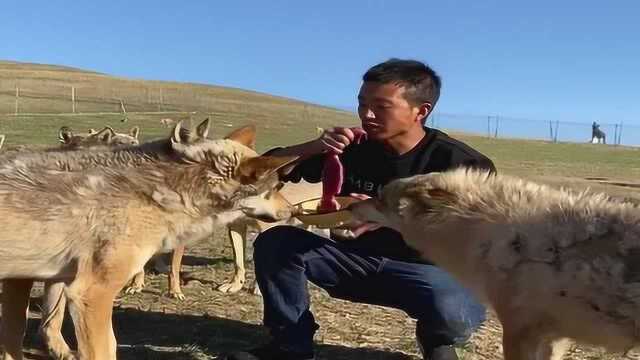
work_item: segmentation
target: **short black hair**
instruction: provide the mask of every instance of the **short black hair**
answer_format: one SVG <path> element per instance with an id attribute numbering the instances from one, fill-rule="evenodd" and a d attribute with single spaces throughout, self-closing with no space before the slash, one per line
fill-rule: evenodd
<path id="1" fill-rule="evenodd" d="M 417 60 L 408 60 L 392 58 L 384 62 L 373 66 L 363 75 L 363 81 L 368 82 L 377 82 L 385 84 L 392 83 L 405 87 L 405 99 L 413 106 L 428 102 L 434 108 L 440 96 L 441 80 L 434 70 L 427 65 Z"/>

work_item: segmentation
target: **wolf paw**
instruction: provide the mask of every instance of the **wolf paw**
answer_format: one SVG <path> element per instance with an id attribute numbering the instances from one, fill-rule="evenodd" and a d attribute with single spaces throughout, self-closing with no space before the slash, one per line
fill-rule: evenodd
<path id="1" fill-rule="evenodd" d="M 169 293 L 169 297 L 182 301 L 186 299 L 185 295 L 180 291 L 170 291 Z"/>
<path id="2" fill-rule="evenodd" d="M 262 296 L 259 286 L 256 284 L 258 283 L 254 284 L 252 294 L 258 296 Z"/>
<path id="3" fill-rule="evenodd" d="M 136 285 L 131 285 L 124 290 L 124 293 L 130 295 L 136 294 L 141 292 L 144 286 Z"/>
<path id="4" fill-rule="evenodd" d="M 55 331 L 48 329 L 41 329 L 41 335 L 47 347 L 48 352 L 52 358 L 60 360 L 78 360 L 72 353 L 69 347 L 64 340 L 59 332 L 57 333 L 51 333 Z"/>
<path id="5" fill-rule="evenodd" d="M 220 291 L 224 293 L 235 293 L 242 289 L 244 283 L 239 281 L 234 281 L 230 282 L 226 282 L 220 285 L 217 289 Z"/>

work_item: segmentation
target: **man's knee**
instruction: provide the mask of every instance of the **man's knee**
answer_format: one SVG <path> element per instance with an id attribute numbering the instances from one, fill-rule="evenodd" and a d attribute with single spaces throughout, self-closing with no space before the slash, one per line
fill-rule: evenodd
<path id="1" fill-rule="evenodd" d="M 293 226 L 279 225 L 266 230 L 258 235 L 254 243 L 254 262 L 256 267 L 262 267 L 270 265 L 268 264 L 280 263 L 297 255 L 305 251 L 303 245 L 309 241 L 305 241 L 311 234 L 302 229 Z"/>
<path id="2" fill-rule="evenodd" d="M 424 338 L 425 342 L 429 342 L 429 339 L 442 343 L 433 344 L 434 346 L 443 345 L 451 345 L 461 343 L 467 340 L 478 327 L 484 322 L 486 314 L 486 310 L 484 306 L 477 301 L 475 297 L 466 292 L 456 292 L 449 294 L 443 294 L 435 298 L 434 308 L 435 314 L 429 319 L 419 319 L 417 331 L 419 338 Z"/>

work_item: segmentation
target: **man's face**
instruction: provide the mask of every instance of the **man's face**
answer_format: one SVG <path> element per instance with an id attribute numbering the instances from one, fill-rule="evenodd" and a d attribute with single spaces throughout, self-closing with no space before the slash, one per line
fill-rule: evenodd
<path id="1" fill-rule="evenodd" d="M 421 120 L 428 112 L 430 108 L 430 104 L 425 104 L 418 106 L 412 106 L 404 97 L 405 87 L 391 83 L 385 84 L 374 82 L 364 82 L 360 90 L 358 97 L 359 104 L 358 109 L 358 113 L 362 123 L 362 126 L 370 138 L 379 141 L 402 135 L 421 125 Z"/>

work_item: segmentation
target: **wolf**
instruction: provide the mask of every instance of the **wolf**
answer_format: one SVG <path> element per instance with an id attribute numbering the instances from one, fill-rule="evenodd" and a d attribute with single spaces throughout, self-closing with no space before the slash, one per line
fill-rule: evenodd
<path id="1" fill-rule="evenodd" d="M 320 233 L 319 229 L 304 224 L 294 218 L 268 223 L 244 215 L 227 225 L 228 238 L 233 251 L 234 265 L 234 274 L 232 280 L 223 282 L 217 289 L 224 293 L 234 293 L 239 291 L 243 288 L 246 281 L 245 252 L 251 233 L 260 233 L 272 227 L 285 224 L 299 227 Z M 300 184 L 288 184 L 278 191 L 291 203 L 295 203 L 315 198 L 319 198 L 321 194 L 321 184 L 302 183 Z M 186 298 L 181 289 L 180 270 L 185 249 L 179 246 L 172 253 L 168 279 L 169 279 L 169 296 L 181 300 Z M 132 294 L 141 292 L 145 285 L 145 273 L 142 271 L 134 277 L 130 286 L 125 289 L 125 293 Z M 259 289 L 254 283 L 252 290 L 254 294 L 259 295 Z M 328 237 L 328 232 L 321 235 Z"/>
<path id="2" fill-rule="evenodd" d="M 44 292 L 42 304 L 42 318 L 38 331 L 48 349 L 49 354 L 57 359 L 73 359 L 70 349 L 62 336 L 61 329 L 67 299 L 63 298 L 64 282 L 54 280 L 45 282 Z M 132 128 L 129 134 L 123 133 L 118 133 L 108 126 L 99 131 L 90 128 L 87 135 L 75 134 L 69 126 L 62 126 L 58 132 L 59 147 L 46 148 L 40 151 L 53 153 L 63 151 L 91 150 L 96 151 L 96 156 L 100 156 L 99 150 L 106 151 L 118 149 L 127 146 L 139 145 L 138 136 L 141 130 L 137 127 Z M 61 157 L 51 154 L 43 156 L 38 154 L 38 149 L 27 149 L 23 151 L 17 151 L 1 160 L 0 163 L 8 161 L 20 162 L 24 165 L 33 165 L 32 162 L 36 159 L 42 160 L 38 164 L 54 170 L 65 170 L 67 161 L 62 161 Z M 12 286 L 6 283 L 14 280 L 4 280 L 5 286 Z M 47 159 L 51 162 L 42 161 Z"/>
<path id="3" fill-rule="evenodd" d="M 148 161 L 120 151 L 121 161 L 138 161 L 145 164 L 132 168 L 103 167 L 71 172 L 58 172 L 36 166 L 24 166 L 24 162 L 17 161 L 11 170 L 5 166 L 0 172 L 0 225 L 4 230 L 0 237 L 0 278 L 14 281 L 5 281 L 3 335 L 6 359 L 20 359 L 25 317 L 31 283 L 35 279 L 69 280 L 70 284 L 65 290 L 75 324 L 79 357 L 91 359 L 115 359 L 115 340 L 110 324 L 111 304 L 114 296 L 154 253 L 197 240 L 211 233 L 214 226 L 222 226 L 244 215 L 272 221 L 291 217 L 293 209 L 278 193 L 278 171 L 296 159 L 291 157 L 279 158 L 261 157 L 246 145 L 248 140 L 255 141 L 255 131 L 243 131 L 226 139 L 189 144 L 181 135 L 181 126 L 177 125 L 171 139 L 172 156 L 180 155 L 173 163 Z M 88 162 L 109 163 L 118 157 L 82 156 L 71 152 L 65 167 L 74 168 Z M 48 232 L 46 238 L 39 238 L 42 231 Z M 32 164 L 39 160 L 31 158 Z"/>
<path id="4" fill-rule="evenodd" d="M 58 138 L 75 140 L 63 142 L 62 147 L 46 149 L 45 153 L 31 152 L 27 153 L 19 152 L 13 157 L 5 159 L 5 168 L 11 169 L 17 166 L 24 167 L 40 167 L 55 171 L 76 171 L 103 166 L 116 167 L 133 167 L 150 162 L 168 162 L 180 160 L 180 155 L 172 148 L 169 138 L 137 146 L 121 147 L 122 142 L 111 142 L 113 130 L 106 126 L 102 131 L 89 130 L 90 135 L 106 133 L 106 136 L 95 137 L 85 136 L 75 136 L 68 127 L 62 127 Z M 56 280 L 45 281 L 45 289 L 42 304 L 43 313 L 39 333 L 52 356 L 59 359 L 72 359 L 71 350 L 62 336 L 61 329 L 67 299 L 63 295 L 64 283 Z M 201 146 L 210 141 L 207 137 L 210 127 L 210 119 L 205 119 L 193 132 L 181 127 L 179 133 L 183 140 L 186 152 L 193 146 Z M 178 246 L 172 253 L 172 270 L 169 274 L 169 286 L 171 295 L 178 298 L 183 298 L 179 284 L 179 270 L 184 247 Z M 255 127 L 247 126 L 236 130 L 226 137 L 249 138 L 245 134 L 255 134 Z M 133 289 L 141 290 L 144 284 L 144 272 L 142 271 L 134 277 L 133 285 L 127 288 L 126 292 L 131 293 Z M 266 227 L 266 223 L 245 216 L 228 226 L 236 229 L 239 223 L 259 223 Z M 93 150 L 89 152 L 74 151 L 66 153 L 60 152 L 69 150 Z M 244 275 L 241 269 L 236 266 L 236 272 Z M 240 239 L 233 237 L 235 250 L 238 245 L 234 243 Z M 139 130 L 132 129 L 130 134 L 139 133 Z M 255 144 L 249 140 L 249 146 L 253 148 Z M 122 138 L 126 139 L 127 134 L 119 134 Z M 0 161 L 0 171 L 2 171 L 2 161 Z M 5 283 L 14 280 L 4 280 Z M 239 278 L 235 275 L 234 280 Z"/>
<path id="5" fill-rule="evenodd" d="M 136 126 L 131 129 L 128 133 L 119 133 L 109 126 L 105 126 L 102 130 L 98 131 L 90 129 L 86 135 L 76 134 L 67 126 L 62 126 L 58 132 L 58 139 L 61 144 L 61 147 L 68 150 L 81 149 L 87 149 L 96 146 L 110 146 L 114 147 L 123 146 L 131 146 L 139 144 L 139 140 L 140 128 Z"/>
<path id="6" fill-rule="evenodd" d="M 351 205 L 352 214 L 360 221 L 377 223 L 400 231 L 407 244 L 418 251 L 422 256 L 449 271 L 495 311 L 503 327 L 504 358 L 508 360 L 537 359 L 560 359 L 572 341 L 605 347 L 611 351 L 627 351 L 640 343 L 640 210 L 636 204 L 613 199 L 604 194 L 553 188 L 510 176 L 492 175 L 476 170 L 458 169 L 453 171 L 416 176 L 391 182 L 383 188 L 378 199 L 370 199 Z"/>

